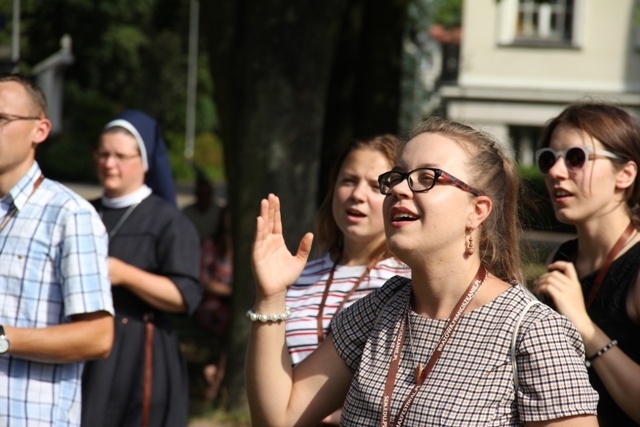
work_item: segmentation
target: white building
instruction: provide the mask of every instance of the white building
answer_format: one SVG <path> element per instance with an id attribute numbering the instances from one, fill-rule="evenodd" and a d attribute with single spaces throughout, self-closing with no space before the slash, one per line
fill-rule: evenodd
<path id="1" fill-rule="evenodd" d="M 639 4 L 633 0 L 465 0 L 463 8 L 463 26 L 457 82 L 442 87 L 440 92 L 449 118 L 475 124 L 497 136 L 501 141 L 511 141 L 515 155 L 523 164 L 531 164 L 540 129 L 548 119 L 558 114 L 567 103 L 583 99 L 606 100 L 627 107 L 636 113 L 640 113 L 640 31 L 635 16 Z"/>

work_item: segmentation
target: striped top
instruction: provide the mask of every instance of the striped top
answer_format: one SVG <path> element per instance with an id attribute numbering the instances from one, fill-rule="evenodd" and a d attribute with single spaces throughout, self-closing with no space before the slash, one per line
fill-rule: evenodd
<path id="1" fill-rule="evenodd" d="M 317 318 L 324 291 L 334 263 L 327 253 L 325 256 L 309 262 L 296 283 L 287 290 L 286 304 L 291 308 L 292 316 L 286 321 L 286 341 L 293 365 L 298 364 L 312 352 L 318 345 Z M 323 311 L 323 329 L 326 336 L 329 325 L 337 310 L 365 270 L 366 266 L 351 266 L 337 265 Z M 342 305 L 341 310 L 347 307 L 373 290 L 379 288 L 390 278 L 397 275 L 410 277 L 410 270 L 405 264 L 394 258 L 388 258 L 377 263 L 356 289 Z"/>

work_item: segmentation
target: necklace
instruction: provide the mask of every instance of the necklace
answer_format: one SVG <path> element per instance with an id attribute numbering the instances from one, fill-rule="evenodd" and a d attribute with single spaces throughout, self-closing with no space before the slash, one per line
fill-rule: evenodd
<path id="1" fill-rule="evenodd" d="M 11 208 L 3 218 L 0 224 L 0 232 L 2 232 L 12 218 L 16 216 L 18 212 L 18 209 L 14 202 Z M 36 181 L 33 188 L 31 192 L 27 198 L 27 201 L 34 194 L 44 179 L 44 175 L 41 174 Z"/>
<path id="2" fill-rule="evenodd" d="M 128 207 L 128 208 L 112 229 L 109 231 L 108 236 L 110 240 L 111 240 L 116 233 L 117 233 L 122 226 L 126 220 L 131 214 L 135 208 L 139 205 L 140 202 L 138 202 Z M 101 208 L 99 213 L 101 218 L 103 217 L 103 211 Z"/>
<path id="3" fill-rule="evenodd" d="M 487 270 L 481 265 L 472 281 L 451 312 L 448 322 L 425 367 L 418 363 L 415 369 L 416 383 L 405 398 L 394 424 L 397 427 L 402 426 L 414 399 L 438 360 L 445 348 L 463 314 L 488 275 Z M 401 316 L 400 327 L 393 344 L 391 360 L 381 404 L 381 413 L 380 426 L 390 426 L 390 408 L 395 380 L 397 375 L 401 357 L 402 349 L 407 331 L 410 327 L 408 316 Z M 411 310 L 410 298 L 406 308 L 407 312 Z M 412 358 L 414 358 L 412 347 L 411 350 Z M 415 363 L 415 359 L 411 361 Z"/>

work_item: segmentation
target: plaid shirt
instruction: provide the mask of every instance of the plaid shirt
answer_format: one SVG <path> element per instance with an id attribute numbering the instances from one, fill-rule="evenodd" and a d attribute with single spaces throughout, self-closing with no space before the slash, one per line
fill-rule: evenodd
<path id="1" fill-rule="evenodd" d="M 595 414 L 598 397 L 590 385 L 584 362 L 583 343 L 574 326 L 565 318 L 542 304 L 536 304 L 526 315 L 518 333 L 517 354 L 519 388 L 515 392 L 510 355 L 510 342 L 517 318 L 532 297 L 518 284 L 489 303 L 463 315 L 444 351 L 416 397 L 405 421 L 404 426 L 518 426 L 526 423 L 584 414 Z M 401 320 L 407 316 L 411 287 L 408 279 L 398 277 L 390 280 L 385 286 L 359 301 L 336 317 L 331 326 L 334 343 L 340 355 L 355 373 L 343 410 L 341 425 L 379 425 L 382 396 L 390 364 L 391 348 Z M 391 403 L 391 421 L 395 421 L 401 405 L 414 384 L 414 370 L 418 361 L 425 364 L 446 326 L 447 319 L 428 319 L 410 311 L 411 339 L 405 338 Z"/>
<path id="2" fill-rule="evenodd" d="M 29 328 L 40 328 L 70 322 L 70 316 L 104 310 L 113 314 L 107 259 L 107 235 L 100 218 L 89 203 L 59 183 L 45 179 L 36 191 L 32 193 L 36 181 L 42 173 L 36 163 L 0 203 L 0 214 L 7 212 L 13 204 L 19 210 L 0 233 L 0 324 Z M 80 422 L 82 363 L 39 363 L 4 354 L 0 359 L 0 425 L 16 427 L 25 426 L 78 426 Z"/>

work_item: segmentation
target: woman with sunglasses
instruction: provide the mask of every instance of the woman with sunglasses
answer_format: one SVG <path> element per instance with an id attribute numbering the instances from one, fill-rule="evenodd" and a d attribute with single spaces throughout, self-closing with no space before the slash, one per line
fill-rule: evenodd
<path id="1" fill-rule="evenodd" d="M 257 425 L 313 425 L 344 403 L 341 425 L 499 426 L 595 426 L 596 394 L 588 382 L 582 343 L 574 326 L 565 318 L 535 300 L 517 281 L 522 280 L 519 255 L 519 229 L 517 215 L 518 176 L 513 163 L 505 156 L 494 139 L 468 126 L 433 117 L 419 126 L 402 149 L 394 169 L 379 176 L 379 189 L 385 196 L 383 211 L 386 238 L 390 250 L 411 268 L 412 279 L 396 277 L 341 312 L 331 322 L 330 333 L 321 345 L 294 369 L 290 366 L 286 349 L 284 321 L 288 316 L 285 300 L 286 288 L 297 279 L 307 260 L 313 237 L 310 233 L 303 237 L 295 254 L 291 254 L 284 244 L 278 197 L 271 195 L 261 202 L 252 259 L 257 291 L 254 308 L 247 313 L 253 321 L 246 365 L 247 389 L 253 422 Z"/>
<path id="2" fill-rule="evenodd" d="M 640 422 L 640 339 L 640 246 L 638 206 L 640 191 L 638 168 L 640 161 L 640 128 L 636 119 L 620 107 L 603 103 L 578 103 L 570 106 L 547 124 L 542 139 L 543 148 L 537 151 L 537 166 L 544 175 L 557 220 L 575 226 L 578 238 L 563 244 L 552 254 L 548 271 L 536 281 L 537 291 L 549 297 L 551 305 L 573 322 L 583 338 L 591 384 L 599 392 L 598 417 L 601 426 L 638 426 Z"/>

